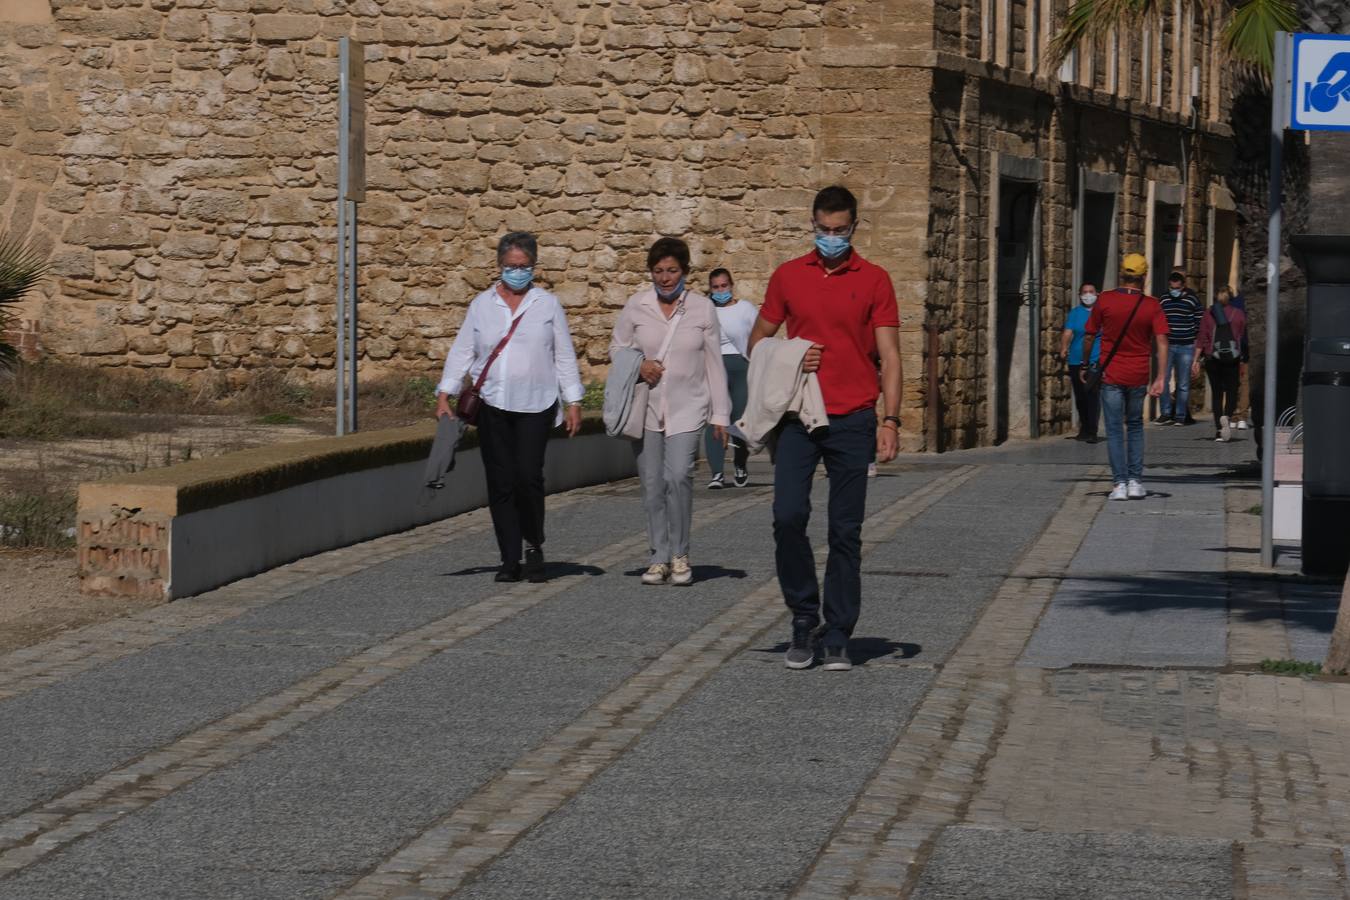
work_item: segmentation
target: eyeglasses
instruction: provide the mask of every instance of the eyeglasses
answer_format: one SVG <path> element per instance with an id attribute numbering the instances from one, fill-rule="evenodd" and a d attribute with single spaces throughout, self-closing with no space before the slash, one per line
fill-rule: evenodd
<path id="1" fill-rule="evenodd" d="M 813 223 L 814 234 L 825 236 L 847 236 L 852 233 L 856 226 L 856 223 L 850 223 L 849 225 L 829 228 Z"/>

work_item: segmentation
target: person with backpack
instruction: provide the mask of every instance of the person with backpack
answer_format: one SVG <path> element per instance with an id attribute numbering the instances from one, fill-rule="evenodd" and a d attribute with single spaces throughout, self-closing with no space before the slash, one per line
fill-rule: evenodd
<path id="1" fill-rule="evenodd" d="M 1227 286 L 1216 292 L 1216 302 L 1202 320 L 1196 344 L 1197 356 L 1191 371 L 1197 376 L 1203 362 L 1213 395 L 1212 407 L 1216 430 L 1216 442 L 1230 442 L 1240 383 L 1241 366 L 1247 359 L 1246 317 L 1242 310 L 1232 305 L 1233 292 Z"/>
<path id="2" fill-rule="evenodd" d="M 1144 499 L 1148 494 L 1142 483 L 1144 455 L 1143 415 L 1146 395 L 1157 398 L 1161 395 L 1168 347 L 1168 323 L 1158 300 L 1144 293 L 1143 286 L 1148 269 L 1146 257 L 1133 252 L 1122 259 L 1120 287 L 1100 294 L 1084 329 L 1086 346 L 1101 334 L 1101 366 L 1090 366 L 1081 373 L 1085 385 L 1094 389 L 1100 383 L 1100 404 L 1105 428 L 1113 485 L 1109 500 Z M 1156 376 L 1150 384 L 1150 350 L 1156 352 Z"/>

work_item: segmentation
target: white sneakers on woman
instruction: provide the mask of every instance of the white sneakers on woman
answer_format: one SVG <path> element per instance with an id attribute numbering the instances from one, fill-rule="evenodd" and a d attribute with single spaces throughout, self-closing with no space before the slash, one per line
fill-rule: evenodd
<path id="1" fill-rule="evenodd" d="M 1147 491 L 1139 480 L 1132 479 L 1125 483 L 1115 484 L 1113 489 L 1110 493 L 1108 499 L 1114 501 L 1123 501 L 1133 499 L 1144 499 L 1147 495 Z"/>
<path id="2" fill-rule="evenodd" d="M 689 563 L 688 556 L 679 556 L 674 559 L 671 564 L 652 564 L 646 572 L 641 576 L 641 580 L 644 585 L 660 585 L 668 583 L 675 586 L 686 586 L 692 583 L 693 577 L 692 569 Z"/>

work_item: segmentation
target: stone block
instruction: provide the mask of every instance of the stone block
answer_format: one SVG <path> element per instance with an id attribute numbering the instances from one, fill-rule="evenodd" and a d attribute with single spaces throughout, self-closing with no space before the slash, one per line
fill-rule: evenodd
<path id="1" fill-rule="evenodd" d="M 173 260 L 190 259 L 208 259 L 216 256 L 220 250 L 221 242 L 218 237 L 202 234 L 179 234 L 170 235 L 159 247 L 160 254 L 165 258 Z"/>
<path id="2" fill-rule="evenodd" d="M 124 216 L 85 215 L 72 220 L 63 238 L 65 243 L 98 249 L 111 248 L 132 248 L 148 246 L 150 242 L 149 226 L 142 220 Z"/>
<path id="3" fill-rule="evenodd" d="M 305 40 L 315 37 L 319 32 L 320 20 L 317 16 L 282 14 L 262 14 L 254 17 L 253 34 L 260 41 L 274 41 Z"/>
<path id="4" fill-rule="evenodd" d="M 248 209 L 248 199 L 245 194 L 232 191 L 195 191 L 181 204 L 181 212 L 185 217 L 210 222 L 242 222 L 246 220 Z"/>
<path id="5" fill-rule="evenodd" d="M 317 223 L 320 217 L 318 209 L 306 196 L 292 193 L 271 195 L 262 201 L 259 221 L 265 224 L 279 224 L 288 223 L 311 224 Z"/>

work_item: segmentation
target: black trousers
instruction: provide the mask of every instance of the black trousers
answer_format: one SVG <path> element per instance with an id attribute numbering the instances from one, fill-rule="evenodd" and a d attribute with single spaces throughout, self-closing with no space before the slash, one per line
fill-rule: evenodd
<path id="1" fill-rule="evenodd" d="M 1231 420 L 1236 410 L 1240 385 L 1240 363 L 1236 361 L 1222 361 L 1210 358 L 1206 360 L 1206 371 L 1213 395 L 1212 402 L 1213 414 L 1215 425 L 1219 426 L 1221 416 L 1228 416 Z"/>
<path id="2" fill-rule="evenodd" d="M 1079 434 L 1096 437 L 1098 430 L 1099 413 L 1100 409 L 1098 390 L 1089 389 L 1081 380 L 1081 373 L 1085 367 L 1081 365 L 1070 365 L 1068 369 L 1079 420 Z"/>
<path id="3" fill-rule="evenodd" d="M 546 447 L 556 414 L 556 404 L 543 412 L 521 413 L 501 410 L 484 403 L 480 411 L 478 423 L 481 456 L 485 469 L 489 507 L 502 563 L 518 563 L 522 557 L 522 540 L 536 547 L 544 543 L 545 490 L 543 469 Z"/>
<path id="4" fill-rule="evenodd" d="M 774 473 L 773 525 L 777 576 L 786 603 L 796 621 L 808 619 L 817 624 L 823 604 L 813 551 L 806 531 L 811 511 L 811 487 L 815 471 L 822 458 L 829 480 L 827 541 L 829 550 L 825 569 L 823 645 L 844 646 L 857 624 L 861 603 L 861 529 L 865 514 L 868 464 L 874 459 L 877 423 L 875 410 L 867 409 L 847 415 L 829 417 L 829 428 L 809 434 L 797 420 L 783 424 L 777 443 Z"/>

